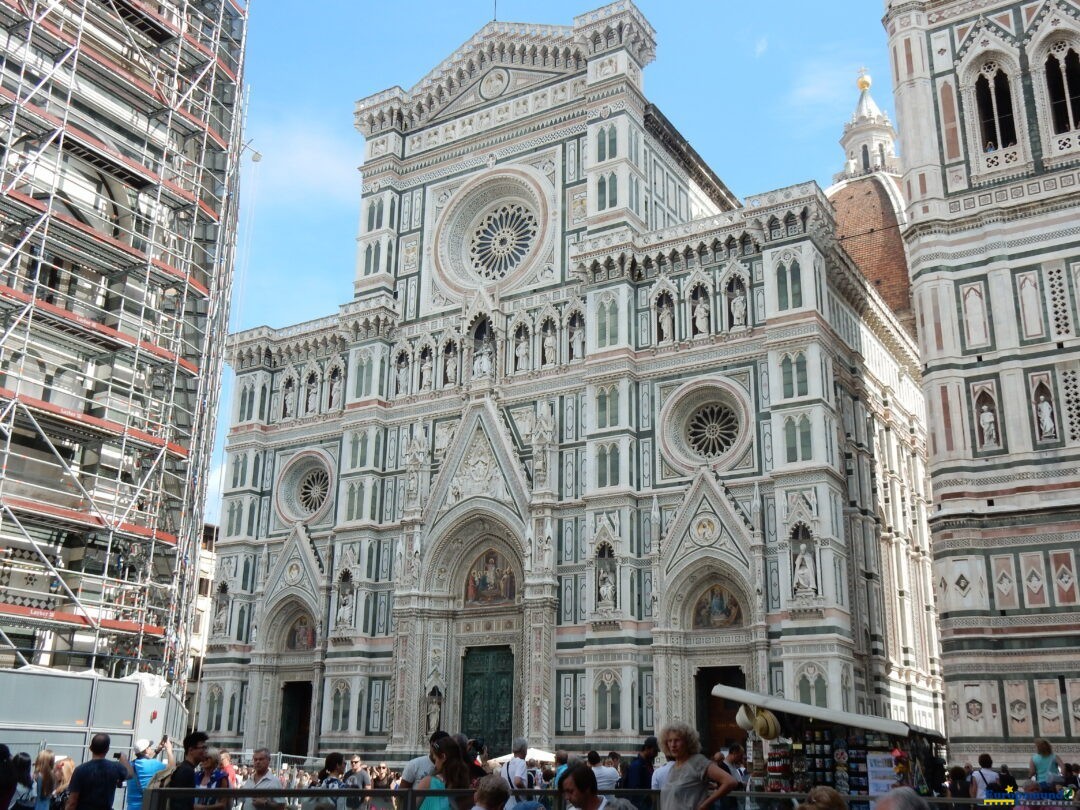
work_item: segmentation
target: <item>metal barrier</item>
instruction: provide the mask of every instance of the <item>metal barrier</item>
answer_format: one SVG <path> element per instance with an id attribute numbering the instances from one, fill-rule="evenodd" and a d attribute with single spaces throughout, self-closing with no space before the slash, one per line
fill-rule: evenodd
<path id="1" fill-rule="evenodd" d="M 230 806 L 244 810 L 417 810 L 427 797 L 461 797 L 460 807 L 466 810 L 473 805 L 473 790 L 402 790 L 345 788 L 339 789 L 250 789 L 220 790 L 167 788 L 153 791 L 144 799 L 144 810 L 196 810 L 201 804 L 231 800 Z M 932 796 L 924 797 L 932 810 L 965 810 L 969 807 L 1008 808 L 1012 806 L 1024 808 L 1037 807 L 1069 809 L 1080 808 L 1080 799 L 1070 800 L 1063 797 L 1030 799 L 1018 792 L 1015 802 Z M 735 801 L 732 810 L 793 810 L 807 795 L 803 793 L 741 792 L 730 793 L 726 798 Z M 517 791 L 518 801 L 538 802 L 540 807 L 549 810 L 571 810 L 572 806 L 555 790 L 534 789 Z M 626 799 L 642 810 L 659 810 L 659 791 L 616 789 L 601 791 L 603 795 Z M 882 795 L 845 795 L 851 810 L 869 809 Z"/>

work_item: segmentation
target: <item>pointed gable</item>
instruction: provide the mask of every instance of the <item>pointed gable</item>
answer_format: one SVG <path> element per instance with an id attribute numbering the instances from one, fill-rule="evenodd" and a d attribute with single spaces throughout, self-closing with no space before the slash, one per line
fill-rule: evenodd
<path id="1" fill-rule="evenodd" d="M 701 469 L 694 479 L 677 511 L 677 517 L 670 527 L 661 547 L 661 572 L 665 579 L 689 562 L 704 555 L 722 559 L 747 578 L 751 577 L 750 546 L 751 531 L 746 517 L 730 500 L 713 474 Z"/>
<path id="2" fill-rule="evenodd" d="M 277 554 L 273 567 L 268 577 L 264 600 L 268 609 L 284 597 L 301 595 L 317 615 L 319 600 L 318 594 L 324 566 L 304 525 L 300 523 L 295 523 L 279 555 Z"/>

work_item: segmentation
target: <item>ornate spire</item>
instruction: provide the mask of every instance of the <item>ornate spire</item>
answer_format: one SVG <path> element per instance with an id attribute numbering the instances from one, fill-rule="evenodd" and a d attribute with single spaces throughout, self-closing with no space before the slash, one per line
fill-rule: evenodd
<path id="1" fill-rule="evenodd" d="M 855 109 L 849 121 L 845 124 L 840 143 L 844 150 L 846 159 L 844 169 L 834 177 L 835 181 L 867 174 L 877 171 L 898 174 L 900 170 L 895 151 L 896 134 L 887 114 L 881 110 L 871 95 L 872 78 L 865 68 L 861 68 L 856 82 L 860 92 Z"/>

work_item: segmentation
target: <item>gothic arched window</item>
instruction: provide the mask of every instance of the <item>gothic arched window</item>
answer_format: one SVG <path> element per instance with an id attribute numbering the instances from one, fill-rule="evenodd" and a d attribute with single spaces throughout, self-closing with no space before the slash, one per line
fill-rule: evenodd
<path id="1" fill-rule="evenodd" d="M 1009 77 L 995 61 L 990 60 L 983 65 L 975 84 L 975 97 L 981 135 L 984 149 L 988 151 L 1015 146 L 1017 139 L 1012 100 L 1012 91 Z"/>
<path id="2" fill-rule="evenodd" d="M 1045 62 L 1045 74 L 1053 131 L 1056 135 L 1080 128 L 1080 57 L 1075 49 L 1063 41 L 1053 44 Z"/>
<path id="3" fill-rule="evenodd" d="M 349 731 L 349 723 L 351 691 L 348 685 L 344 683 L 338 683 L 335 688 L 332 699 L 331 716 L 331 731 Z"/>

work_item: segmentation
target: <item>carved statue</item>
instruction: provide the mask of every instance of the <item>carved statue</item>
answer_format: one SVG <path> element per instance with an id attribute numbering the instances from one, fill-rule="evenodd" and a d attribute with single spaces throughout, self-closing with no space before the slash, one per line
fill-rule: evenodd
<path id="1" fill-rule="evenodd" d="M 444 373 L 444 382 L 448 385 L 453 385 L 457 383 L 458 367 L 457 351 L 452 351 L 445 356 Z"/>
<path id="2" fill-rule="evenodd" d="M 293 383 L 291 379 L 285 382 L 282 393 L 282 417 L 287 418 L 293 416 Z"/>
<path id="3" fill-rule="evenodd" d="M 699 335 L 709 334 L 710 330 L 710 306 L 707 298 L 704 294 L 697 301 L 694 306 L 694 325 L 695 333 Z"/>
<path id="4" fill-rule="evenodd" d="M 433 696 L 428 698 L 427 725 L 428 734 L 432 734 L 439 730 L 441 718 L 441 701 L 437 698 Z"/>
<path id="5" fill-rule="evenodd" d="M 815 567 L 812 553 L 808 551 L 806 543 L 800 543 L 799 552 L 795 559 L 793 579 L 794 589 L 796 595 L 803 593 L 817 594 Z"/>
<path id="6" fill-rule="evenodd" d="M 336 617 L 336 622 L 338 626 L 343 626 L 351 624 L 352 620 L 352 614 L 354 590 L 351 581 L 342 581 L 339 587 L 339 593 Z"/>
<path id="7" fill-rule="evenodd" d="M 584 327 L 580 324 L 571 325 L 570 344 L 572 355 L 571 359 L 580 360 L 584 358 L 585 352 L 585 344 Z"/>
<path id="8" fill-rule="evenodd" d="M 528 339 L 527 335 L 523 332 L 519 333 L 515 348 L 515 369 L 518 371 L 525 371 L 529 369 L 530 361 Z"/>
<path id="9" fill-rule="evenodd" d="M 614 595 L 615 591 L 614 584 L 611 574 L 606 570 L 601 570 L 599 574 L 599 582 L 598 586 L 599 602 L 600 606 L 610 606 L 614 604 Z"/>
<path id="10" fill-rule="evenodd" d="M 430 389 L 433 383 L 432 374 L 432 359 L 430 354 L 423 354 L 420 370 L 420 387 L 425 390 Z"/>
<path id="11" fill-rule="evenodd" d="M 557 362 L 557 344 L 554 329 L 550 327 L 544 330 L 543 339 L 543 362 L 544 366 L 553 365 Z"/>
<path id="12" fill-rule="evenodd" d="M 228 593 L 219 591 L 215 599 L 215 610 L 212 630 L 214 634 L 225 633 L 228 615 L 229 599 Z"/>
<path id="13" fill-rule="evenodd" d="M 328 408 L 332 409 L 336 407 L 340 404 L 339 398 L 341 389 L 342 379 L 342 374 L 335 372 L 330 375 L 328 398 Z"/>
<path id="14" fill-rule="evenodd" d="M 408 393 L 409 383 L 409 366 L 408 362 L 404 361 L 397 366 L 397 391 L 398 395 L 404 395 Z"/>
<path id="15" fill-rule="evenodd" d="M 1036 408 L 1040 439 L 1057 438 L 1056 417 L 1053 406 L 1045 396 L 1040 395 Z"/>
<path id="16" fill-rule="evenodd" d="M 554 430 L 554 420 L 549 410 L 546 405 L 542 405 L 539 410 L 533 432 L 533 440 L 534 446 L 541 447 L 545 447 L 551 443 Z"/>
<path id="17" fill-rule="evenodd" d="M 998 446 L 998 436 L 996 424 L 996 416 L 989 406 L 984 404 L 981 408 L 978 418 L 982 431 L 984 447 Z"/>
<path id="18" fill-rule="evenodd" d="M 476 348 L 473 363 L 473 377 L 489 377 L 493 371 L 493 346 L 492 348 L 490 337 L 485 337 Z"/>
<path id="19" fill-rule="evenodd" d="M 306 393 L 305 408 L 305 412 L 309 414 L 317 411 L 318 387 L 318 383 L 315 375 L 311 375 L 308 379 Z"/>
<path id="20" fill-rule="evenodd" d="M 674 340 L 674 313 L 673 306 L 666 301 L 660 305 L 658 314 L 659 332 L 659 340 L 662 342 Z"/>
<path id="21" fill-rule="evenodd" d="M 744 292 L 740 289 L 736 289 L 730 302 L 732 321 L 732 326 L 744 326 L 746 321 L 746 300 Z"/>

